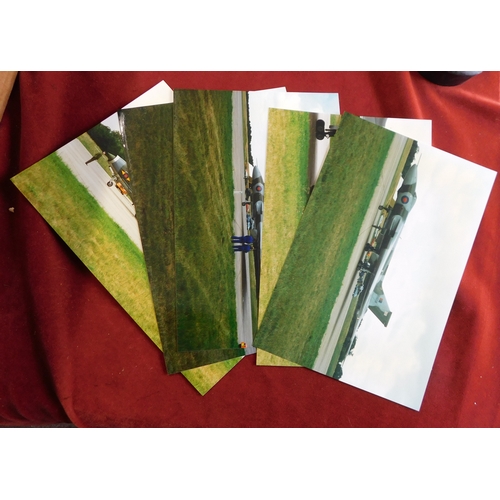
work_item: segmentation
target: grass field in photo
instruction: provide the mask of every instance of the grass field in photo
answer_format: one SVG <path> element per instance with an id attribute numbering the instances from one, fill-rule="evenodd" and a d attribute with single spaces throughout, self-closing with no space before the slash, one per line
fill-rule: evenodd
<path id="1" fill-rule="evenodd" d="M 349 114 L 344 114 L 340 129 L 332 140 L 331 148 L 298 227 L 293 244 L 289 252 L 261 323 L 256 340 L 257 347 L 304 366 L 312 367 L 331 314 L 332 306 L 339 293 L 345 273 L 365 215 L 378 182 L 394 133 L 369 124 Z"/>
<path id="2" fill-rule="evenodd" d="M 261 276 L 259 300 L 259 323 L 261 322 L 300 220 L 309 196 L 309 178 L 308 174 L 310 131 L 310 113 L 270 109 L 268 121 L 268 133 L 266 159 L 266 177 L 265 206 L 262 243 Z"/>
<path id="3" fill-rule="evenodd" d="M 232 92 L 226 92 L 185 90 L 176 92 L 174 106 L 174 169 L 175 244 L 176 292 L 178 349 L 187 351 L 238 347 L 236 314 L 235 277 L 234 256 L 231 242 L 234 214 L 234 190 L 232 156 Z"/>
<path id="4" fill-rule="evenodd" d="M 31 203 L 119 303 L 153 341 L 156 345 L 161 346 L 144 258 L 143 254 L 120 226 L 116 224 L 82 184 L 77 179 L 56 153 L 53 153 L 12 179 L 14 183 Z"/>

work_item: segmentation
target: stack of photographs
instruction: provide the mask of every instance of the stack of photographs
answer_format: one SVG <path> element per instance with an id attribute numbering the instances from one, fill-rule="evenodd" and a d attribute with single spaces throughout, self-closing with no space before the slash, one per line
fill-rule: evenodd
<path id="1" fill-rule="evenodd" d="M 283 88 L 258 91 L 171 90 L 163 81 L 135 101 L 11 180 L 164 354 L 168 374 L 182 373 L 201 394 L 205 394 L 245 356 L 256 353 L 257 365 L 302 366 L 416 410 L 420 408 L 437 349 L 495 178 L 495 172 L 431 147 L 431 122 L 424 120 L 358 117 L 340 110 L 338 94 L 290 93 Z M 127 271 L 126 276 L 112 271 L 116 258 Z"/>

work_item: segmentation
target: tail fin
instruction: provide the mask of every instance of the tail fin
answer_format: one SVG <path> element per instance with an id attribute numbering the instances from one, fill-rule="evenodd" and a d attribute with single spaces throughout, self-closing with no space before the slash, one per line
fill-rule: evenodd
<path id="1" fill-rule="evenodd" d="M 369 308 L 382 323 L 383 323 L 386 328 L 392 315 L 385 297 L 382 287 L 382 281 L 379 281 L 374 290 L 370 298 Z"/>

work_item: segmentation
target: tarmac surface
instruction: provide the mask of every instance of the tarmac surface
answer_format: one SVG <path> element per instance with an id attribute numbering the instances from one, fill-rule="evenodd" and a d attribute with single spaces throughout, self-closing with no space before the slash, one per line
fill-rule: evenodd
<path id="1" fill-rule="evenodd" d="M 95 160 L 87 165 L 85 164 L 92 156 L 77 138 L 57 150 L 57 152 L 79 181 L 82 184 L 87 188 L 90 193 L 107 213 L 128 235 L 135 244 L 142 250 L 142 246 L 140 236 L 138 224 L 135 216 L 135 209 L 130 200 L 115 187 L 108 187 L 106 183 L 110 181 L 110 177 Z"/>
<path id="2" fill-rule="evenodd" d="M 235 211 L 233 223 L 233 234 L 238 236 L 247 235 L 246 209 L 242 204 L 245 200 L 245 164 L 244 147 L 245 143 L 243 121 L 243 101 L 241 92 L 232 92 L 233 103 L 232 126 L 233 148 L 232 152 L 234 189 L 234 201 Z M 253 354 L 257 350 L 253 347 L 252 316 L 250 278 L 250 255 L 242 252 L 235 252 L 235 263 L 236 277 L 235 281 L 238 331 L 238 341 L 246 343 L 245 354 Z"/>

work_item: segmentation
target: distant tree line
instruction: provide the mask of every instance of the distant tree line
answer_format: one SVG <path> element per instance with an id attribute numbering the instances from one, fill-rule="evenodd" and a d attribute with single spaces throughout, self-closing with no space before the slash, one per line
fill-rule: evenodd
<path id="1" fill-rule="evenodd" d="M 249 93 L 247 90 L 246 95 L 247 117 L 248 140 L 248 147 L 249 163 L 254 166 L 254 163 L 251 148 L 251 141 L 252 135 L 251 130 L 250 119 L 249 98 Z"/>
<path id="2" fill-rule="evenodd" d="M 126 153 L 123 146 L 121 134 L 117 131 L 113 131 L 108 127 L 102 124 L 98 124 L 87 132 L 101 150 L 126 159 Z"/>

